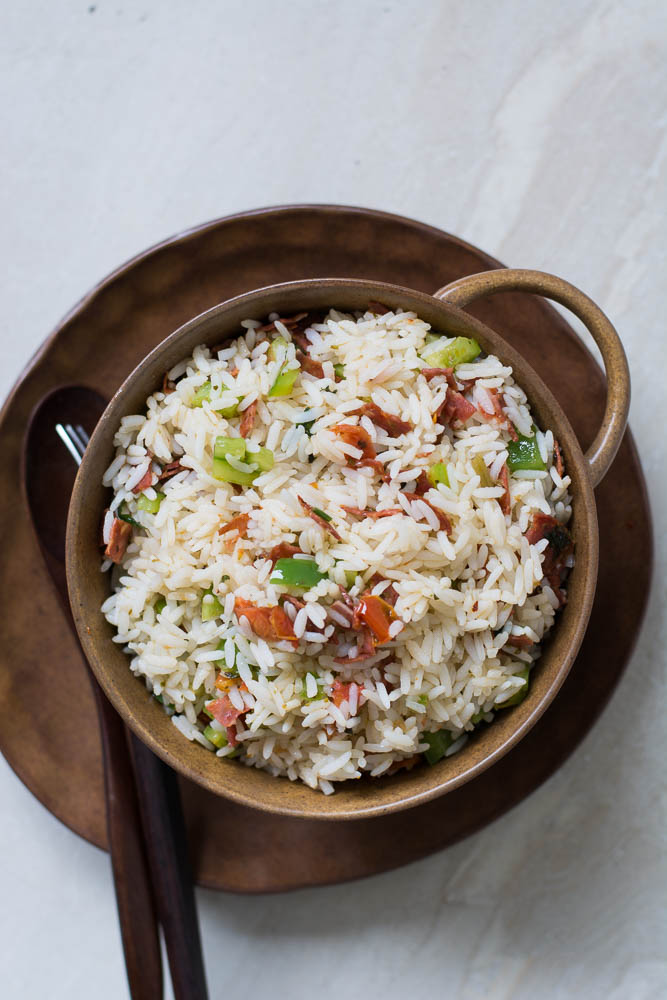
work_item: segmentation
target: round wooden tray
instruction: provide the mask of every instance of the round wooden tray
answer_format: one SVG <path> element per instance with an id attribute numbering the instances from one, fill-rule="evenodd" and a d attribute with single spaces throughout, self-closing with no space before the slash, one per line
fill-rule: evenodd
<path id="1" fill-rule="evenodd" d="M 34 357 L 0 413 L 0 451 L 5 459 L 0 485 L 0 507 L 3 511 L 0 582 L 6 605 L 0 659 L 0 749 L 23 782 L 51 812 L 82 837 L 105 849 L 106 843 L 101 756 L 95 708 L 79 652 L 66 625 L 32 536 L 20 480 L 20 445 L 29 414 L 44 394 L 60 384 L 85 383 L 108 397 L 143 356 L 168 333 L 198 313 L 231 296 L 273 282 L 308 277 L 341 276 L 375 278 L 431 292 L 462 275 L 500 266 L 493 258 L 449 235 L 408 219 L 362 209 L 322 206 L 297 206 L 256 211 L 216 221 L 183 234 L 141 254 L 106 279 L 74 308 Z M 625 668 L 637 636 L 649 590 L 652 554 L 651 520 L 640 463 L 628 431 L 613 466 L 596 493 L 600 530 L 600 569 L 595 605 L 581 652 L 554 704 L 518 747 L 474 781 L 434 802 L 380 819 L 335 823 L 274 817 L 227 802 L 186 781 L 182 783 L 194 869 L 199 885 L 241 892 L 262 892 L 328 884 L 384 871 L 441 849 L 485 825 L 527 796 L 558 768 L 592 726 Z M 605 379 L 595 361 L 562 317 L 542 299 L 508 294 L 480 303 L 471 310 L 523 353 L 559 399 L 585 449 L 593 438 L 603 409 Z M 35 699 L 37 681 L 49 694 L 48 711 L 39 711 Z M 622 566 L 623 586 L 618 586 L 618 566 Z"/>

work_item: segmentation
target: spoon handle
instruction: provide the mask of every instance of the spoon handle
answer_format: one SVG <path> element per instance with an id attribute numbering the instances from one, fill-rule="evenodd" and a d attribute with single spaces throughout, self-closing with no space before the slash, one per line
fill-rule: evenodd
<path id="1" fill-rule="evenodd" d="M 148 860 L 144 840 L 137 791 L 125 725 L 102 691 L 81 650 L 96 704 L 103 755 L 107 832 L 127 978 L 132 1000 L 155 1000 L 163 996 L 163 980 L 158 921 Z M 61 602 L 66 620 L 78 642 L 68 600 L 64 566 L 45 549 L 38 536 L 43 558 Z"/>
<path id="2" fill-rule="evenodd" d="M 157 920 L 131 759 L 125 726 L 105 696 L 91 672 L 90 677 L 95 697 L 103 749 L 108 840 L 127 977 L 132 1000 L 155 1000 L 163 995 L 162 964 Z"/>
<path id="3" fill-rule="evenodd" d="M 133 734 L 130 739 L 146 843 L 150 845 L 149 859 L 155 896 L 167 951 L 175 1000 L 207 1000 L 208 994 L 185 825 L 176 773 Z"/>

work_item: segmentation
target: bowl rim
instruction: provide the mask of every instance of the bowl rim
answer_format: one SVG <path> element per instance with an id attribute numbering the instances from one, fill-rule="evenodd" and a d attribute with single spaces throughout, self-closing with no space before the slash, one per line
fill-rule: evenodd
<path id="1" fill-rule="evenodd" d="M 220 302 L 182 324 L 144 356 L 115 391 L 92 434 L 74 483 L 67 522 L 66 559 L 68 586 L 73 617 L 84 654 L 104 692 L 130 729 L 154 752 L 179 773 L 217 795 L 253 809 L 279 815 L 321 821 L 337 821 L 377 817 L 421 805 L 473 780 L 508 753 L 531 730 L 554 700 L 573 663 L 584 636 L 592 608 L 597 577 L 598 537 L 594 495 L 583 451 L 563 409 L 531 365 L 493 329 L 469 313 L 420 290 L 372 279 L 336 277 L 299 279 L 259 287 Z M 386 297 L 412 300 L 412 307 L 419 314 L 419 304 L 478 329 L 483 338 L 498 346 L 513 368 L 519 367 L 532 383 L 529 398 L 531 407 L 537 397 L 557 416 L 559 439 L 568 439 L 568 472 L 580 488 L 580 512 L 586 515 L 586 530 L 577 544 L 577 564 L 582 560 L 588 567 L 572 633 L 564 656 L 547 690 L 505 740 L 464 771 L 432 783 L 430 787 L 383 803 L 379 784 L 375 795 L 379 802 L 329 811 L 321 807 L 336 798 L 311 789 L 314 806 L 290 805 L 288 794 L 273 802 L 262 801 L 232 787 L 226 788 L 164 746 L 134 715 L 131 705 L 110 682 L 103 665 L 104 657 L 91 635 L 80 598 L 85 558 L 77 540 L 77 513 L 85 499 L 88 469 L 112 422 L 115 430 L 122 416 L 122 401 L 148 367 L 199 328 L 247 303 L 248 314 L 268 315 L 272 299 L 283 293 L 311 292 L 315 288 L 330 290 L 333 297 L 346 291 L 363 289 L 370 300 Z M 147 694 L 138 677 L 137 692 Z M 288 788 L 294 787 L 288 779 L 282 778 Z M 183 736 L 184 748 L 191 745 Z M 582 553 L 582 539 L 588 543 Z M 214 344 L 210 336 L 202 339 Z"/>

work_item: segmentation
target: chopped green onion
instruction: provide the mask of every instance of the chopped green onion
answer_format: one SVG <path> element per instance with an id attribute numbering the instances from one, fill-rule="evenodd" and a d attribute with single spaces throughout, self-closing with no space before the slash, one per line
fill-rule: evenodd
<path id="1" fill-rule="evenodd" d="M 215 746 L 219 749 L 228 744 L 228 740 L 224 731 L 219 731 L 208 724 L 203 731 L 203 735 Z"/>
<path id="2" fill-rule="evenodd" d="M 300 422 L 300 426 L 302 426 L 307 436 L 311 437 L 312 433 L 312 429 L 315 422 L 315 420 L 311 420 L 309 421 L 304 421 Z"/>
<path id="3" fill-rule="evenodd" d="M 211 588 L 203 594 L 201 609 L 201 618 L 202 622 L 212 620 L 222 615 L 223 607 L 219 599 L 215 596 Z"/>
<path id="4" fill-rule="evenodd" d="M 288 343 L 283 336 L 278 336 L 273 338 L 269 345 L 267 353 L 267 357 L 269 361 L 277 361 L 279 354 L 279 348 L 283 348 L 286 350 L 288 346 Z"/>
<path id="5" fill-rule="evenodd" d="M 210 710 L 205 704 L 202 709 L 202 712 L 211 719 L 212 719 L 216 718 Z"/>
<path id="6" fill-rule="evenodd" d="M 257 452 L 252 452 L 246 451 L 246 456 L 245 461 L 249 464 L 256 465 L 261 472 L 269 471 L 273 468 L 275 461 L 274 454 L 271 450 L 261 446 Z"/>
<path id="7" fill-rule="evenodd" d="M 424 756 L 429 764 L 433 765 L 443 758 L 447 750 L 453 742 L 453 737 L 449 730 L 443 729 L 436 732 L 425 732 L 421 734 L 421 739 L 428 744 L 429 749 L 424 752 Z"/>
<path id="8" fill-rule="evenodd" d="M 485 462 L 481 454 L 477 454 L 473 458 L 471 462 L 473 469 L 480 479 L 480 486 L 486 488 L 494 485 Z"/>
<path id="9" fill-rule="evenodd" d="M 156 495 L 155 499 L 149 499 L 143 492 L 137 499 L 137 509 L 152 514 L 156 514 L 165 495 L 164 493 L 158 492 Z"/>
<path id="10" fill-rule="evenodd" d="M 284 397 L 290 395 L 294 386 L 295 381 L 300 373 L 300 367 L 285 370 L 281 370 L 268 393 L 268 397 Z"/>
<path id="11" fill-rule="evenodd" d="M 210 381 L 205 381 L 194 393 L 190 403 L 190 408 L 198 408 L 202 407 L 204 401 L 211 401 L 212 385 Z M 237 400 L 237 402 L 229 406 L 221 408 L 218 412 L 222 417 L 229 418 L 237 415 L 238 411 L 238 405 L 241 400 Z"/>
<path id="12" fill-rule="evenodd" d="M 442 335 L 435 333 L 430 332 L 425 335 L 425 344 L 433 343 L 442 339 Z"/>
<path id="13" fill-rule="evenodd" d="M 312 512 L 324 520 L 328 523 L 332 521 L 332 517 L 322 510 L 316 507 L 312 507 Z"/>
<path id="14" fill-rule="evenodd" d="M 229 671 L 226 665 L 226 661 L 224 655 L 213 662 L 225 673 L 229 676 L 232 676 L 232 671 L 236 670 L 235 664 Z M 216 650 L 224 654 L 225 644 L 226 640 L 222 639 L 216 646 Z M 233 675 L 237 677 L 237 674 Z"/>
<path id="15" fill-rule="evenodd" d="M 508 454 L 507 464 L 510 471 L 523 470 L 545 470 L 546 466 L 540 454 L 536 436 L 527 437 L 520 435 L 518 441 L 510 441 L 507 446 Z"/>
<path id="16" fill-rule="evenodd" d="M 259 471 L 243 472 L 233 468 L 226 460 L 218 458 L 214 458 L 212 468 L 212 476 L 216 479 L 221 481 L 246 487 L 251 486 L 255 478 L 259 475 Z"/>
<path id="17" fill-rule="evenodd" d="M 190 405 L 191 408 L 197 408 L 202 407 L 204 401 L 210 401 L 212 386 L 210 381 L 206 381 L 195 391 L 191 400 Z"/>
<path id="18" fill-rule="evenodd" d="M 449 367 L 454 368 L 460 364 L 472 361 L 481 353 L 481 348 L 477 341 L 471 338 L 463 337 L 456 337 L 446 342 L 441 346 L 422 354 L 423 359 L 430 367 Z"/>
<path id="19" fill-rule="evenodd" d="M 349 589 L 355 585 L 356 581 L 359 571 L 350 569 L 344 569 L 343 572 L 346 583 L 346 588 Z M 340 561 L 339 560 L 335 560 L 336 564 Z"/>
<path id="20" fill-rule="evenodd" d="M 217 660 L 213 661 L 220 670 L 223 675 L 228 678 L 237 678 L 240 676 L 237 664 L 237 658 L 239 654 L 238 648 L 235 644 L 234 663 L 231 668 L 226 665 L 226 659 L 224 655 Z M 249 664 L 249 668 L 253 679 L 257 679 L 260 673 L 259 667 L 253 664 Z M 226 640 L 219 640 L 216 650 L 224 654 Z M 212 718 L 214 717 L 204 708 L 204 710 Z"/>
<path id="21" fill-rule="evenodd" d="M 437 487 L 441 483 L 448 487 L 450 486 L 448 477 L 447 468 L 445 463 L 436 463 L 429 469 L 428 476 L 434 487 Z"/>
<path id="22" fill-rule="evenodd" d="M 473 725 L 479 724 L 485 717 L 486 713 L 481 711 L 472 716 L 470 720 Z"/>
<path id="23" fill-rule="evenodd" d="M 418 696 L 418 702 L 423 705 L 427 705 L 429 700 L 428 695 L 424 694 Z"/>
<path id="24" fill-rule="evenodd" d="M 335 363 L 333 366 L 334 372 L 336 377 L 340 379 L 344 378 L 345 366 L 341 363 Z"/>
<path id="25" fill-rule="evenodd" d="M 214 661 L 222 673 L 229 678 L 239 678 L 239 673 L 236 661 L 239 651 L 235 644 L 234 649 L 234 664 L 229 668 L 226 663 L 226 659 L 224 655 Z M 226 640 L 222 639 L 218 644 L 216 649 L 224 654 Z M 251 671 L 256 680 L 255 672 L 259 669 L 251 665 Z"/>
<path id="26" fill-rule="evenodd" d="M 227 455 L 231 455 L 232 457 L 243 461 L 246 455 L 246 441 L 242 438 L 234 438 L 222 437 L 216 437 L 214 445 L 214 458 L 225 460 Z"/>
<path id="27" fill-rule="evenodd" d="M 309 702 L 317 700 L 323 696 L 323 681 L 315 675 L 311 673 L 302 678 L 300 696 L 302 701 Z M 307 680 L 308 676 L 312 676 L 315 680 L 317 688 L 316 694 L 311 697 L 308 696 L 307 691 Z"/>
<path id="28" fill-rule="evenodd" d="M 285 370 L 285 362 L 284 362 L 268 394 L 269 397 L 281 397 L 290 395 L 297 377 L 300 372 L 300 367 L 292 368 Z M 272 341 L 267 352 L 267 357 L 269 361 L 274 361 L 278 360 L 279 354 L 279 348 L 287 349 L 287 341 L 282 337 L 276 337 Z"/>
<path id="29" fill-rule="evenodd" d="M 229 418 L 237 416 L 238 412 L 238 407 L 240 400 L 237 400 L 237 402 L 229 406 L 221 408 L 218 412 L 222 417 L 229 419 Z"/>
<path id="30" fill-rule="evenodd" d="M 522 686 L 518 689 L 512 697 L 496 706 L 500 709 L 516 706 L 524 700 L 529 690 L 529 678 L 530 666 L 526 666 L 523 670 L 519 671 L 515 676 L 522 678 L 523 682 Z"/>
<path id="31" fill-rule="evenodd" d="M 135 527 L 140 527 L 139 523 L 127 513 L 126 504 L 124 500 L 119 506 L 116 511 L 116 516 L 120 519 L 130 524 Z"/>
<path id="32" fill-rule="evenodd" d="M 245 440 L 241 438 L 217 437 L 215 441 L 212 474 L 217 479 L 243 486 L 250 486 L 259 473 L 272 469 L 275 461 L 273 452 L 265 447 L 260 447 L 254 452 L 248 451 Z M 241 471 L 234 468 L 227 460 L 227 455 L 254 467 L 249 471 Z"/>
<path id="33" fill-rule="evenodd" d="M 314 559 L 304 559 L 284 558 L 277 560 L 269 583 L 309 590 L 328 575 L 320 571 Z"/>
<path id="34" fill-rule="evenodd" d="M 155 602 L 154 607 L 155 614 L 158 615 L 163 611 L 167 604 L 166 600 L 163 595 L 159 595 Z"/>

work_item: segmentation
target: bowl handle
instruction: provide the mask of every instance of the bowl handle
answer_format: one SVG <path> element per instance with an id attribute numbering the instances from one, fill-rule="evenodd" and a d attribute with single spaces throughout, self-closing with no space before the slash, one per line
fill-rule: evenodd
<path id="1" fill-rule="evenodd" d="M 523 291 L 538 294 L 555 301 L 566 307 L 582 321 L 592 335 L 601 352 L 607 377 L 607 399 L 601 427 L 586 454 L 591 482 L 595 487 L 604 477 L 618 449 L 626 427 L 630 398 L 630 382 L 628 365 L 623 347 L 617 332 L 607 317 L 593 301 L 581 291 L 561 278 L 540 271 L 519 269 L 497 269 L 462 277 L 435 292 L 433 296 L 463 309 L 478 298 L 504 291 Z"/>

